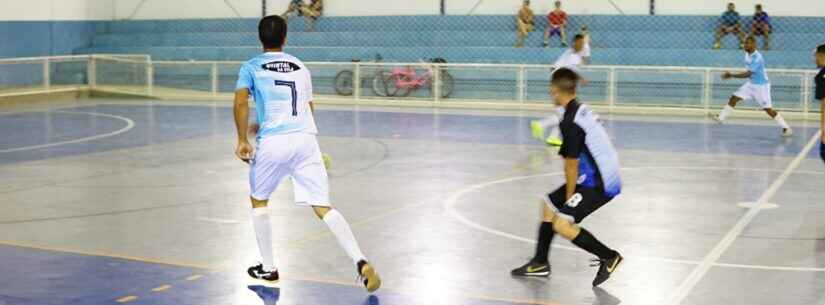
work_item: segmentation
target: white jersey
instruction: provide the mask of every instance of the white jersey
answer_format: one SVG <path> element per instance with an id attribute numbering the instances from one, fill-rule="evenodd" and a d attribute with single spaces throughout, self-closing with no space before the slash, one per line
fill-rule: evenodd
<path id="1" fill-rule="evenodd" d="M 300 60 L 288 54 L 281 52 L 269 52 L 260 55 L 246 62 L 240 69 L 236 90 L 246 89 L 250 91 L 255 102 L 259 126 L 258 139 L 273 135 L 279 135 L 299 132 L 311 134 L 317 134 L 317 128 L 309 104 L 313 99 L 312 86 L 310 72 Z"/>
<path id="2" fill-rule="evenodd" d="M 567 68 L 577 72 L 579 71 L 578 67 L 583 63 L 583 59 L 581 54 L 573 49 L 569 48 L 559 57 L 553 65 L 555 69 L 563 68 Z"/>

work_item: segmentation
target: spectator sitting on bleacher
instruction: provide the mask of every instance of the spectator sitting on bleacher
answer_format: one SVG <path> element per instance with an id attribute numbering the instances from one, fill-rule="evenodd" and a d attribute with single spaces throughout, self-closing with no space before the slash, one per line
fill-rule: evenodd
<path id="1" fill-rule="evenodd" d="M 528 34 L 534 30 L 534 14 L 530 6 L 530 0 L 524 0 L 521 8 L 518 13 L 516 20 L 517 30 L 517 41 L 515 47 L 519 48 L 523 47 L 524 40 Z"/>
<path id="2" fill-rule="evenodd" d="M 752 20 L 751 27 L 750 36 L 764 36 L 764 45 L 763 50 L 770 50 L 770 37 L 772 29 L 770 16 L 763 9 L 761 4 L 757 4 L 755 7 L 756 11 L 754 15 Z"/>
<path id="3" fill-rule="evenodd" d="M 741 26 L 739 13 L 735 9 L 735 3 L 728 3 L 727 11 L 723 13 L 720 19 L 720 23 L 716 35 L 716 40 L 713 49 L 721 49 L 721 39 L 728 34 L 736 34 L 739 39 L 739 49 L 743 48 L 743 45 L 745 36 Z"/>
<path id="4" fill-rule="evenodd" d="M 281 15 L 283 18 L 288 20 L 289 17 L 293 15 L 302 16 L 307 20 L 308 24 L 308 30 L 314 32 L 315 22 L 322 13 L 323 9 L 323 0 L 312 0 L 308 6 L 303 0 L 291 0 L 291 1 L 286 12 Z"/>
<path id="5" fill-rule="evenodd" d="M 549 13 L 547 17 L 548 21 L 548 25 L 544 33 L 544 47 L 549 46 L 549 40 L 551 36 L 559 35 L 561 40 L 561 45 L 567 47 L 566 32 L 565 27 L 567 23 L 567 14 L 561 9 L 562 1 L 555 1 L 555 9 Z"/>

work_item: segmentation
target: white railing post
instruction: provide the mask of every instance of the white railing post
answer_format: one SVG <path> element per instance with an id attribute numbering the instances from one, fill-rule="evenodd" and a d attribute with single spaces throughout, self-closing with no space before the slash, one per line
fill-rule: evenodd
<path id="1" fill-rule="evenodd" d="M 607 75 L 607 104 L 611 112 L 613 112 L 613 107 L 616 107 L 616 67 L 611 67 Z"/>
<path id="2" fill-rule="evenodd" d="M 49 57 L 45 57 L 43 60 L 43 82 L 44 90 L 49 91 L 51 86 L 51 79 L 50 62 Z"/>
<path id="3" fill-rule="evenodd" d="M 524 65 L 520 65 L 518 66 L 517 75 L 517 99 L 519 103 L 524 103 L 525 99 L 526 87 L 525 70 L 525 66 Z"/>
<path id="4" fill-rule="evenodd" d="M 146 63 L 146 71 L 147 91 L 147 95 L 150 96 L 154 95 L 154 68 L 153 63 L 150 58 Z"/>
<path id="5" fill-rule="evenodd" d="M 211 66 L 210 77 L 211 75 L 211 92 L 213 97 L 216 97 L 218 94 L 219 79 L 218 70 L 218 66 L 217 62 L 213 62 Z"/>
<path id="6" fill-rule="evenodd" d="M 358 102 L 360 102 L 361 98 L 361 67 L 362 67 L 359 62 L 355 62 L 353 65 L 353 78 L 352 82 L 353 90 L 353 95 L 354 99 Z"/>
<path id="7" fill-rule="evenodd" d="M 433 89 L 432 91 L 434 95 L 433 100 L 436 105 L 440 101 L 441 91 L 441 66 L 437 63 L 433 63 L 430 67 L 433 71 L 433 78 L 432 85 Z"/>
<path id="8" fill-rule="evenodd" d="M 712 73 L 710 69 L 705 69 L 703 77 L 703 87 L 702 98 L 703 108 L 706 114 L 710 112 L 710 106 L 712 97 L 711 93 L 712 89 Z"/>
<path id="9" fill-rule="evenodd" d="M 803 113 L 803 118 L 807 120 L 809 115 L 810 109 L 809 105 L 811 101 L 810 90 L 811 92 L 811 84 L 810 80 L 813 76 L 809 77 L 812 73 L 803 72 L 801 78 L 801 90 L 802 90 L 801 94 Z"/>
<path id="10" fill-rule="evenodd" d="M 96 60 L 94 55 L 89 55 L 87 65 L 87 79 L 88 85 L 90 89 L 95 89 L 97 83 L 96 80 L 96 75 L 97 71 L 96 66 Z"/>

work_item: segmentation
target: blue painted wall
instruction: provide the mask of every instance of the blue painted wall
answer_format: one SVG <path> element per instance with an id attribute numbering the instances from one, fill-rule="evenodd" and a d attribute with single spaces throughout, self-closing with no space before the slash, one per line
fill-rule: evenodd
<path id="1" fill-rule="evenodd" d="M 23 57 L 57 55 L 71 55 L 76 48 L 89 47 L 96 32 L 98 21 L 0 21 L 0 36 L 3 40 L 0 44 L 0 58 L 15 57 Z"/>

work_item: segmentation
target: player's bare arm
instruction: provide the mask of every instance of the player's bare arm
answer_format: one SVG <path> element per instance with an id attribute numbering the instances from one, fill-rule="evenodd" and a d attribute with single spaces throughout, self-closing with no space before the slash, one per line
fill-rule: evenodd
<path id="1" fill-rule="evenodd" d="M 569 200 L 575 193 L 579 175 L 579 158 L 564 158 L 564 168 L 566 180 L 566 199 Z"/>
<path id="2" fill-rule="evenodd" d="M 248 124 L 249 104 L 248 106 L 249 92 L 247 89 L 240 89 L 235 92 L 234 105 L 233 109 L 238 141 L 235 153 L 238 158 L 245 162 L 249 162 L 253 153 L 253 148 L 248 139 Z"/>
<path id="3" fill-rule="evenodd" d="M 752 70 L 739 73 L 725 72 L 722 76 L 723 79 L 729 79 L 734 78 L 741 79 L 750 78 L 753 74 Z"/>

